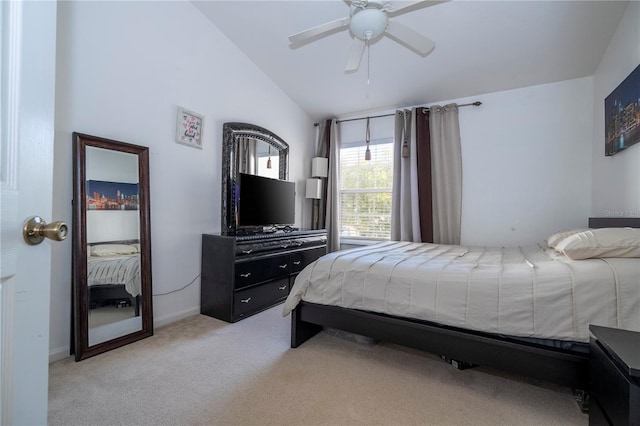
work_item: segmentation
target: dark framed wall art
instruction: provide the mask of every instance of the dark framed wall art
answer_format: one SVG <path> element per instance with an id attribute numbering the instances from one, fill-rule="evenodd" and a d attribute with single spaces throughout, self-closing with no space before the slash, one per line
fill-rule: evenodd
<path id="1" fill-rule="evenodd" d="M 640 142 L 640 64 L 625 79 L 605 100 L 605 155 L 610 156 L 635 144 Z"/>

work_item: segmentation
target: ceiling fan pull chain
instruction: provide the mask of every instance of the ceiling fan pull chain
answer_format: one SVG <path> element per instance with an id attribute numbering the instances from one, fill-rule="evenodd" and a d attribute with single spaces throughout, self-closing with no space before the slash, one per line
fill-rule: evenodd
<path id="1" fill-rule="evenodd" d="M 370 85 L 370 41 L 368 40 L 366 40 L 367 50 L 367 85 Z"/>

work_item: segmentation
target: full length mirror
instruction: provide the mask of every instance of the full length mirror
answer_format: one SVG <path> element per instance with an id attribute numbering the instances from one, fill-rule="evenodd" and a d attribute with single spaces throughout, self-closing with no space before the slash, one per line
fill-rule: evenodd
<path id="1" fill-rule="evenodd" d="M 234 235 L 236 231 L 236 219 L 237 215 L 236 196 L 238 173 L 244 173 L 284 180 L 288 179 L 288 158 L 289 148 L 287 143 L 271 131 L 252 124 L 236 122 L 232 122 L 223 124 L 222 190 L 222 205 L 222 234 Z"/>
<path id="2" fill-rule="evenodd" d="M 152 335 L 153 327 L 151 288 L 151 260 L 148 161 L 148 148 L 74 132 L 73 279 L 73 343 L 76 361 L 84 359 Z"/>

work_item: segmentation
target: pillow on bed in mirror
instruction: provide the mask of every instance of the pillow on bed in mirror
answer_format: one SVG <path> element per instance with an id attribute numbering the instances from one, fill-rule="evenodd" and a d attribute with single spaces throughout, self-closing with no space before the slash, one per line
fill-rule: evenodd
<path id="1" fill-rule="evenodd" d="M 575 260 L 594 258 L 617 257 L 640 258 L 640 229 L 634 228 L 601 228 L 582 232 L 567 237 L 556 246 L 556 250 L 563 253 L 568 257 Z"/>
<path id="2" fill-rule="evenodd" d="M 140 252 L 140 244 L 138 243 L 132 243 L 131 246 L 135 248 L 138 253 Z"/>
<path id="3" fill-rule="evenodd" d="M 99 245 L 95 245 L 91 247 L 91 256 L 109 256 L 128 255 L 137 253 L 138 251 L 135 246 L 123 244 L 101 244 Z"/>
<path id="4" fill-rule="evenodd" d="M 547 238 L 546 242 L 549 248 L 554 248 L 554 250 L 559 243 L 566 238 L 572 235 L 589 230 L 588 228 L 580 228 L 578 229 L 573 229 L 559 232 L 554 234 Z"/>

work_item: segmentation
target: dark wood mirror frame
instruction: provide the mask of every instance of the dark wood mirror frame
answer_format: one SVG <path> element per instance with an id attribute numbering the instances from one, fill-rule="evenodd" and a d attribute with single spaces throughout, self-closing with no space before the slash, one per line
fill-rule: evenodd
<path id="1" fill-rule="evenodd" d="M 239 141 L 243 138 L 253 139 L 267 143 L 277 151 L 279 160 L 279 180 L 288 180 L 288 163 L 289 145 L 281 138 L 269 130 L 253 124 L 238 122 L 228 122 L 223 124 L 222 184 L 221 193 L 221 234 L 226 235 L 235 235 L 236 231 L 237 206 L 234 194 L 238 175 L 238 167 L 236 163 Z"/>
<path id="2" fill-rule="evenodd" d="M 151 280 L 150 204 L 149 199 L 149 148 L 74 132 L 73 137 L 73 241 L 72 274 L 73 281 L 72 300 L 71 354 L 75 354 L 75 360 L 79 361 L 153 335 L 152 285 Z M 132 154 L 138 156 L 139 200 L 139 229 L 141 288 L 140 304 L 142 308 L 142 325 L 141 330 L 89 346 L 87 262 L 86 201 L 86 147 L 92 147 Z"/>

